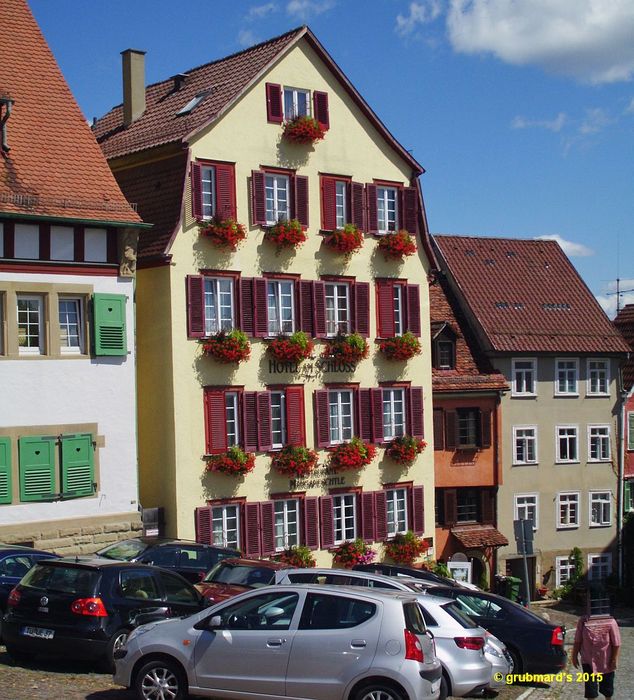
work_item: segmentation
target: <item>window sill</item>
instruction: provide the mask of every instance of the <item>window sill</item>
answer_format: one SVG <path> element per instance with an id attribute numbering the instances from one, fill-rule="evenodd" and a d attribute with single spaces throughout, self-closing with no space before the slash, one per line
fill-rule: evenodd
<path id="1" fill-rule="evenodd" d="M 556 528 L 558 530 L 571 530 L 578 529 L 580 525 L 576 524 L 574 525 L 557 525 Z"/>
<path id="2" fill-rule="evenodd" d="M 536 462 L 514 462 L 512 463 L 512 467 L 516 467 L 535 466 L 539 466 L 539 462 L 535 461 Z"/>
<path id="3" fill-rule="evenodd" d="M 607 528 L 612 527 L 612 523 L 590 523 L 589 526 L 590 529 L 596 529 Z"/>
<path id="4" fill-rule="evenodd" d="M 532 394 L 526 393 L 512 393 L 511 398 L 533 399 L 537 399 L 537 394 L 533 393 Z"/>
<path id="5" fill-rule="evenodd" d="M 580 393 L 554 393 L 552 398 L 578 398 L 580 397 Z"/>
<path id="6" fill-rule="evenodd" d="M 565 461 L 557 460 L 559 461 L 555 461 L 555 465 L 579 465 L 581 462 L 578 460 L 573 460 Z"/>
<path id="7" fill-rule="evenodd" d="M 587 462 L 589 464 L 611 464 L 613 459 L 609 458 L 605 458 L 603 459 L 588 459 Z"/>
<path id="8" fill-rule="evenodd" d="M 586 393 L 586 398 L 610 398 L 610 394 L 608 393 Z"/>

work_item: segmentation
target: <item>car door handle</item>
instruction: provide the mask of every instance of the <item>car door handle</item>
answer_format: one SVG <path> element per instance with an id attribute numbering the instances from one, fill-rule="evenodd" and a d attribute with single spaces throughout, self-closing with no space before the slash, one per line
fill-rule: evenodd
<path id="1" fill-rule="evenodd" d="M 366 640 L 360 639 L 353 639 L 350 644 L 351 648 L 365 648 L 367 644 Z"/>
<path id="2" fill-rule="evenodd" d="M 280 639 L 271 639 L 267 640 L 267 646 L 272 647 L 280 647 L 284 644 L 285 644 L 287 640 L 279 638 Z"/>

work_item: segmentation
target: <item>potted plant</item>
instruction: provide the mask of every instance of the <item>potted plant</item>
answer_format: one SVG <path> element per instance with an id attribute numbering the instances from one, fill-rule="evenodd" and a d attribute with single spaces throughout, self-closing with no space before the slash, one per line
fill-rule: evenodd
<path id="1" fill-rule="evenodd" d="M 241 331 L 235 329 L 230 331 L 221 331 L 213 336 L 203 339 L 201 342 L 205 353 L 221 363 L 239 363 L 247 359 L 250 355 L 250 344 L 247 335 Z"/>
<path id="2" fill-rule="evenodd" d="M 296 219 L 292 219 L 288 221 L 280 221 L 268 228 L 265 234 L 265 239 L 276 245 L 280 249 L 296 247 L 306 241 L 307 237 L 305 232 L 300 222 Z"/>
<path id="3" fill-rule="evenodd" d="M 316 119 L 307 115 L 302 115 L 286 121 L 283 126 L 283 137 L 289 141 L 296 144 L 304 144 L 311 145 L 325 137 L 325 129 Z"/>
<path id="4" fill-rule="evenodd" d="M 316 467 L 318 460 L 317 452 L 302 446 L 287 446 L 272 455 L 271 464 L 272 468 L 282 475 L 294 478 L 307 476 Z"/>
<path id="5" fill-rule="evenodd" d="M 349 256 L 354 252 L 362 247 L 364 242 L 363 234 L 355 224 L 347 224 L 340 228 L 335 230 L 328 234 L 324 238 L 324 244 L 335 252 Z"/>
<path id="6" fill-rule="evenodd" d="M 363 564 L 372 563 L 377 553 L 369 547 L 362 539 L 359 538 L 352 541 L 346 541 L 337 546 L 333 551 L 333 562 L 343 568 L 351 568 L 357 564 Z"/>
<path id="7" fill-rule="evenodd" d="M 297 331 L 290 336 L 282 335 L 270 341 L 267 350 L 272 357 L 280 361 L 300 363 L 311 356 L 314 346 L 312 341 L 304 331 Z"/>
<path id="8" fill-rule="evenodd" d="M 316 566 L 316 561 L 310 549 L 305 545 L 296 545 L 290 547 L 279 554 L 275 555 L 274 560 L 284 563 L 291 567 L 304 568 L 312 568 Z"/>
<path id="9" fill-rule="evenodd" d="M 356 333 L 349 334 L 339 334 L 333 338 L 327 340 L 322 353 L 322 358 L 330 358 L 349 363 L 356 363 L 368 356 L 369 348 L 368 344 L 365 338 Z"/>
<path id="10" fill-rule="evenodd" d="M 403 435 L 395 438 L 387 445 L 386 450 L 388 457 L 399 464 L 408 466 L 414 463 L 416 456 L 422 452 L 426 446 L 426 442 L 418 438 L 408 435 Z"/>
<path id="11" fill-rule="evenodd" d="M 330 452 L 328 460 L 328 468 L 338 472 L 359 469 L 371 463 L 372 460 L 376 454 L 376 447 L 370 443 L 366 443 L 357 437 L 353 437 L 349 442 L 338 445 Z"/>
<path id="12" fill-rule="evenodd" d="M 385 554 L 397 564 L 410 565 L 427 550 L 427 541 L 417 536 L 412 531 L 408 531 L 404 533 L 398 533 L 391 539 L 385 542 Z"/>
<path id="13" fill-rule="evenodd" d="M 414 238 L 405 230 L 399 230 L 399 231 L 382 235 L 379 241 L 378 247 L 383 252 L 386 259 L 389 258 L 400 260 L 407 256 L 414 254 L 417 248 Z"/>
<path id="14" fill-rule="evenodd" d="M 234 476 L 240 476 L 252 471 L 255 465 L 255 455 L 251 453 L 246 453 L 240 446 L 232 446 L 224 453 L 206 456 L 205 458 L 207 462 L 206 469 L 207 472 L 219 472 Z"/>
<path id="15" fill-rule="evenodd" d="M 408 330 L 403 335 L 385 339 L 379 342 L 379 349 L 387 359 L 396 360 L 406 360 L 410 359 L 421 352 L 421 345 L 419 339 Z"/>
<path id="16" fill-rule="evenodd" d="M 207 238 L 216 246 L 227 248 L 233 251 L 237 249 L 239 243 L 246 238 L 247 234 L 246 228 L 233 218 L 230 217 L 225 219 L 215 218 L 209 221 L 200 222 L 200 234 Z"/>

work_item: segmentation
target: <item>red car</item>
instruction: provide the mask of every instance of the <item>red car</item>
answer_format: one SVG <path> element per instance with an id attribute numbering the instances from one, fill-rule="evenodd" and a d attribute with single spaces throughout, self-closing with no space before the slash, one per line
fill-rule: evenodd
<path id="1" fill-rule="evenodd" d="M 275 583 L 275 572 L 291 568 L 286 564 L 279 562 L 255 559 L 235 558 L 226 558 L 217 563 L 207 574 L 200 583 L 194 585 L 204 597 L 216 603 L 220 602 L 244 592 L 255 588 Z"/>

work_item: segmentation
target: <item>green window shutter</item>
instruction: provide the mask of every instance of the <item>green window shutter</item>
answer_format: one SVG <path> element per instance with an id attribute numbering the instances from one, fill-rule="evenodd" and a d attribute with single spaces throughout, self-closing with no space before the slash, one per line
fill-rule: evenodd
<path id="1" fill-rule="evenodd" d="M 9 437 L 0 437 L 0 504 L 9 504 L 12 500 L 12 470 L 11 447 L 11 441 Z"/>
<path id="2" fill-rule="evenodd" d="M 62 498 L 75 498 L 94 494 L 94 461 L 93 438 L 91 434 L 61 435 L 61 452 Z"/>
<path id="3" fill-rule="evenodd" d="M 55 437 L 24 437 L 19 439 L 19 478 L 20 500 L 26 502 L 52 500 L 58 496 L 54 491 L 55 477 L 54 473 L 55 467 Z"/>
<path id="4" fill-rule="evenodd" d="M 628 413 L 628 444 L 627 448 L 630 450 L 634 450 L 634 411 Z"/>
<path id="5" fill-rule="evenodd" d="M 100 294 L 95 293 L 93 297 L 94 352 L 98 356 L 119 356 L 127 354 L 126 326 L 126 295 Z"/>

